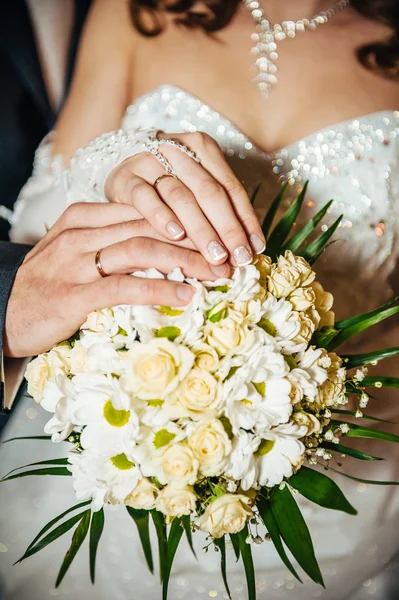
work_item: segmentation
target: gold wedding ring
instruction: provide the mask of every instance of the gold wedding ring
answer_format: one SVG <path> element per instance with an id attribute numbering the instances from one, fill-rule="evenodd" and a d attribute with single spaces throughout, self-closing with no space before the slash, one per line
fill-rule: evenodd
<path id="1" fill-rule="evenodd" d="M 103 270 L 101 260 L 101 255 L 102 249 L 101 249 L 99 250 L 98 250 L 95 256 L 95 263 L 97 270 L 101 276 L 102 277 L 104 278 L 110 276 Z"/>
<path id="2" fill-rule="evenodd" d="M 170 173 L 166 172 L 158 177 L 157 178 L 153 184 L 153 188 L 155 188 L 156 190 L 157 185 L 165 178 L 170 177 L 174 177 L 172 178 L 178 179 L 177 175 L 173 174 L 175 173 Z"/>

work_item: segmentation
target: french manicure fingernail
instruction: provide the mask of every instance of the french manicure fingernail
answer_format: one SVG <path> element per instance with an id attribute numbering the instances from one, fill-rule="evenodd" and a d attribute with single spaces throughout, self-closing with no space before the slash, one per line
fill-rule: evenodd
<path id="1" fill-rule="evenodd" d="M 183 301 L 186 302 L 190 302 L 195 292 L 195 290 L 192 286 L 185 284 L 183 285 L 178 285 L 176 293 L 178 298 Z"/>
<path id="2" fill-rule="evenodd" d="M 266 246 L 265 242 L 258 235 L 254 234 L 252 234 L 249 239 L 250 239 L 251 245 L 253 249 L 256 254 L 260 254 L 265 250 Z"/>
<path id="3" fill-rule="evenodd" d="M 173 239 L 177 239 L 182 237 L 185 233 L 184 230 L 178 223 L 174 222 L 169 222 L 166 227 L 167 230 L 169 234 Z"/>
<path id="4" fill-rule="evenodd" d="M 221 265 L 210 265 L 210 268 L 213 273 L 218 277 L 222 278 L 223 277 L 229 277 L 230 273 L 230 269 L 228 265 L 225 263 Z"/>
<path id="5" fill-rule="evenodd" d="M 227 251 L 226 250 L 220 243 L 216 241 L 213 241 L 208 244 L 207 249 L 210 259 L 214 261 L 218 261 L 222 259 L 225 259 L 228 255 Z"/>
<path id="6" fill-rule="evenodd" d="M 243 245 L 236 248 L 233 253 L 234 255 L 235 260 L 238 266 L 241 267 L 249 265 L 252 261 L 253 256 L 251 251 L 247 248 L 249 247 Z"/>

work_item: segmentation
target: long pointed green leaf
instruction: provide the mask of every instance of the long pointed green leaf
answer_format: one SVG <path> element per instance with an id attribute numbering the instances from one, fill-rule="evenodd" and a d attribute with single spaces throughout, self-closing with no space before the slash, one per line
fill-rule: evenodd
<path id="1" fill-rule="evenodd" d="M 391 307 L 399 301 L 399 297 L 394 297 L 388 301 L 383 305 L 371 311 L 357 315 L 353 317 L 344 320 L 338 321 L 335 325 L 337 329 L 341 330 L 352 326 L 364 320 L 377 315 L 382 311 L 387 309 Z"/>
<path id="2" fill-rule="evenodd" d="M 290 250 L 294 253 L 296 252 L 311 234 L 326 214 L 334 201 L 332 199 L 295 235 L 285 244 L 283 250 Z"/>
<path id="3" fill-rule="evenodd" d="M 35 554 L 63 535 L 68 531 L 90 511 L 85 511 L 76 515 L 75 515 L 57 527 L 43 538 L 36 544 L 30 546 L 25 553 L 17 562 L 21 562 L 31 556 Z"/>
<path id="4" fill-rule="evenodd" d="M 82 519 L 76 529 L 73 535 L 71 545 L 66 554 L 62 564 L 57 578 L 55 588 L 59 587 L 69 568 L 77 554 L 87 535 L 89 529 L 91 512 L 87 510 Z"/>
<path id="5" fill-rule="evenodd" d="M 256 600 L 256 595 L 255 574 L 251 547 L 246 541 L 249 533 L 248 526 L 244 526 L 246 527 L 237 534 L 239 541 L 240 547 L 240 551 L 244 566 L 246 576 L 248 595 L 248 600 Z"/>
<path id="6" fill-rule="evenodd" d="M 306 193 L 308 185 L 308 182 L 306 182 L 300 194 L 285 213 L 270 235 L 267 241 L 267 254 L 273 258 L 281 252 L 285 241 L 290 232 L 301 209 Z"/>
<path id="7" fill-rule="evenodd" d="M 230 539 L 232 544 L 236 559 L 236 561 L 237 563 L 240 557 L 240 545 L 239 541 L 238 536 L 237 534 L 230 534 Z"/>
<path id="8" fill-rule="evenodd" d="M 279 529 L 270 506 L 270 502 L 264 498 L 260 498 L 257 504 L 260 515 L 266 527 L 272 541 L 280 557 L 285 565 L 295 578 L 301 583 L 303 583 L 290 561 L 285 551 L 281 538 Z"/>
<path id="9" fill-rule="evenodd" d="M 251 195 L 250 200 L 250 201 L 253 206 L 255 202 L 263 182 L 261 180 L 255 187 Z"/>
<path id="10" fill-rule="evenodd" d="M 378 313 L 378 314 L 367 318 L 349 327 L 344 328 L 330 343 L 327 347 L 327 351 L 331 352 L 332 351 L 354 336 L 387 319 L 390 318 L 399 313 L 399 306 L 394 306 Z"/>
<path id="11" fill-rule="evenodd" d="M 3 477 L 6 478 L 13 473 L 21 469 L 42 465 L 67 465 L 68 463 L 68 459 L 66 458 L 61 458 L 57 459 L 52 459 L 36 462 L 19 467 L 16 468 L 12 470 Z"/>
<path id="12" fill-rule="evenodd" d="M 15 437 L 5 440 L 1 443 L 8 443 L 13 441 L 26 440 L 51 440 L 51 436 L 23 436 L 21 437 Z"/>
<path id="13" fill-rule="evenodd" d="M 388 424 L 399 424 L 396 422 L 394 422 L 383 419 L 373 416 L 367 414 L 363 414 L 363 418 L 365 419 Z M 356 417 L 356 412 L 352 411 L 345 410 L 332 408 L 331 411 L 335 414 L 347 415 L 348 416 Z"/>
<path id="14" fill-rule="evenodd" d="M 296 474 L 289 478 L 289 484 L 305 497 L 309 500 L 325 508 L 341 511 L 352 515 L 356 515 L 357 511 L 348 501 L 336 483 L 332 479 L 321 473 L 307 467 L 301 467 Z"/>
<path id="15" fill-rule="evenodd" d="M 393 377 L 368 376 L 366 376 L 361 383 L 361 387 L 374 387 L 379 388 L 383 387 L 392 388 L 399 388 L 399 378 Z"/>
<path id="16" fill-rule="evenodd" d="M 312 540 L 308 529 L 300 510 L 287 485 L 280 489 L 276 489 L 272 494 L 270 500 L 272 511 L 284 542 L 298 563 L 313 581 L 324 586 L 322 575 L 315 556 Z"/>
<path id="17" fill-rule="evenodd" d="M 335 452 L 355 458 L 360 460 L 371 461 L 382 461 L 386 459 L 377 457 L 370 455 L 364 453 L 356 449 L 337 444 L 332 443 L 328 442 L 324 442 L 322 447 Z"/>
<path id="18" fill-rule="evenodd" d="M 149 569 L 152 574 L 154 569 L 150 537 L 149 528 L 149 511 L 145 510 L 138 510 L 131 507 L 127 506 L 127 511 L 128 513 L 134 521 L 137 527 L 143 551 Z"/>
<path id="19" fill-rule="evenodd" d="M 72 474 L 67 468 L 59 467 L 50 467 L 48 468 L 38 469 L 12 475 L 11 476 L 2 478 L 0 481 L 1 482 L 7 481 L 23 477 L 32 476 L 42 476 L 46 475 L 63 476 L 71 476 Z"/>
<path id="20" fill-rule="evenodd" d="M 303 250 L 298 253 L 298 256 L 301 256 L 311 264 L 315 264 L 314 263 L 323 251 L 326 245 L 335 232 L 339 226 L 341 222 L 343 215 L 340 215 L 336 221 L 321 235 L 315 240 L 306 246 Z"/>
<path id="21" fill-rule="evenodd" d="M 372 362 L 381 360 L 395 356 L 399 354 L 399 347 L 391 347 L 393 348 L 362 354 L 358 354 L 343 356 L 344 364 L 347 369 L 355 368 L 361 366 L 372 363 Z"/>
<path id="22" fill-rule="evenodd" d="M 359 478 L 349 475 L 331 467 L 328 469 L 347 478 L 353 480 L 357 482 L 373 485 L 380 485 L 384 486 L 395 485 L 399 485 L 399 482 L 385 481 L 380 481 L 370 480 Z"/>
<path id="23" fill-rule="evenodd" d="M 156 529 L 158 541 L 159 559 L 160 574 L 161 584 L 163 581 L 164 577 L 167 567 L 168 553 L 167 536 L 165 520 L 164 515 L 160 512 L 156 510 L 151 511 L 153 521 Z"/>
<path id="24" fill-rule="evenodd" d="M 192 532 L 191 527 L 191 522 L 190 515 L 186 515 L 181 518 L 181 519 L 183 526 L 185 530 L 187 540 L 191 550 L 195 558 L 197 559 L 197 557 L 193 544 Z"/>
<path id="25" fill-rule="evenodd" d="M 219 548 L 220 553 L 221 557 L 221 571 L 223 580 L 228 598 L 231 600 L 231 595 L 228 583 L 227 573 L 226 556 L 226 551 L 225 538 L 224 536 L 218 539 L 214 539 L 214 543 L 217 548 Z"/>
<path id="26" fill-rule="evenodd" d="M 89 500 L 84 502 L 83 502 L 73 506 L 61 514 L 56 517 L 52 520 L 45 526 L 28 546 L 27 551 L 35 545 L 38 540 L 58 522 L 62 519 L 67 515 L 74 511 L 86 506 L 92 502 Z"/>
<path id="27" fill-rule="evenodd" d="M 92 514 L 90 529 L 90 541 L 89 545 L 90 561 L 90 574 L 91 580 L 94 585 L 95 582 L 95 574 L 96 558 L 98 547 L 99 542 L 103 532 L 104 526 L 104 522 L 105 518 L 103 508 L 102 510 L 97 511 Z"/>
<path id="28" fill-rule="evenodd" d="M 350 428 L 348 432 L 344 434 L 346 438 L 347 437 L 359 438 L 374 439 L 378 439 L 390 442 L 399 443 L 399 436 L 392 433 L 375 430 L 364 426 L 348 423 Z M 339 421 L 331 421 L 331 424 L 337 426 L 343 424 Z"/>
<path id="29" fill-rule="evenodd" d="M 168 592 L 168 586 L 174 558 L 182 536 L 184 531 L 184 529 L 180 518 L 175 518 L 172 523 L 169 533 L 167 541 L 167 561 L 166 568 L 164 573 L 163 582 L 163 591 L 162 596 L 163 600 L 167 600 Z"/>
<path id="30" fill-rule="evenodd" d="M 288 182 L 286 182 L 281 188 L 278 194 L 269 209 L 266 215 L 262 225 L 262 229 L 265 237 L 267 239 L 274 219 L 278 209 L 284 196 L 288 186 Z"/>

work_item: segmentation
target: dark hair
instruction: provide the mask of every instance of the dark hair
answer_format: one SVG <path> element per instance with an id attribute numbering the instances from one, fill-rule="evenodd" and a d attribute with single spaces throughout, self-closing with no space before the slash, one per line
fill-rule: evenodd
<path id="1" fill-rule="evenodd" d="M 215 33 L 226 26 L 230 22 L 236 11 L 241 0 L 204 0 L 200 5 L 204 8 L 198 9 L 196 0 L 174 0 L 165 2 L 165 0 L 130 0 L 132 18 L 134 25 L 139 32 L 147 37 L 159 35 L 164 30 L 164 13 L 175 14 L 175 23 L 190 29 L 200 29 L 209 34 Z M 392 29 L 392 34 L 384 41 L 373 42 L 361 47 L 357 51 L 358 58 L 365 67 L 389 78 L 399 78 L 399 0 L 352 0 L 351 5 L 357 12 L 370 19 L 386 25 Z"/>

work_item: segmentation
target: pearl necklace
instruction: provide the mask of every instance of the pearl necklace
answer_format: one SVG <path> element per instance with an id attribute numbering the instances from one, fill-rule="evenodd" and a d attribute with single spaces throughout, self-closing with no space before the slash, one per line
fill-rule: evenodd
<path id="1" fill-rule="evenodd" d="M 255 45 L 250 52 L 257 58 L 254 67 L 257 73 L 253 80 L 255 84 L 264 97 L 268 98 L 273 85 L 278 81 L 276 75 L 278 69 L 276 63 L 278 58 L 277 43 L 287 38 L 294 38 L 297 32 L 303 32 L 309 30 L 314 30 L 323 24 L 328 22 L 330 18 L 347 7 L 351 0 L 339 0 L 335 6 L 328 10 L 320 12 L 310 19 L 303 19 L 295 21 L 284 21 L 280 24 L 273 25 L 264 17 L 264 13 L 258 0 L 244 0 L 246 6 L 249 10 L 257 28 L 257 32 L 252 34 L 251 38 Z"/>

